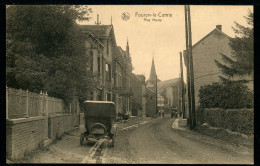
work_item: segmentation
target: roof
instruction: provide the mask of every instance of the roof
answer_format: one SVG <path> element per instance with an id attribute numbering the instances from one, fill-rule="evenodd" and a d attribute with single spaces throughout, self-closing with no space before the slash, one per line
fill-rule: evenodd
<path id="1" fill-rule="evenodd" d="M 173 78 L 175 79 L 165 80 L 167 81 L 162 81 L 157 83 L 158 87 L 158 93 L 160 94 L 161 93 L 168 87 L 178 86 L 179 84 L 179 78 Z"/>
<path id="2" fill-rule="evenodd" d="M 230 37 L 223 32 L 217 28 L 214 29 L 208 34 L 192 46 L 192 48 L 196 47 L 197 45 L 203 41 L 208 37 L 215 32 L 217 32 L 226 37 L 230 39 L 232 37 Z M 187 53 L 185 49 L 183 52 L 184 62 L 185 66 L 187 66 Z"/>
<path id="3" fill-rule="evenodd" d="M 216 32 L 214 31 L 218 32 L 228 38 L 232 38 L 230 37 L 223 32 L 221 31 L 217 28 L 216 28 L 213 30 L 208 34 L 196 43 L 191 47 L 195 47 L 196 46 L 209 36 L 214 32 Z"/>
<path id="4" fill-rule="evenodd" d="M 95 34 L 93 35 L 100 36 L 109 36 L 110 33 L 113 27 L 112 25 L 78 25 L 81 30 L 84 31 L 89 31 L 93 33 Z"/>
<path id="5" fill-rule="evenodd" d="M 131 73 L 132 75 L 136 77 L 139 81 L 144 83 L 144 81 L 139 77 L 144 75 L 137 75 L 133 73 Z"/>

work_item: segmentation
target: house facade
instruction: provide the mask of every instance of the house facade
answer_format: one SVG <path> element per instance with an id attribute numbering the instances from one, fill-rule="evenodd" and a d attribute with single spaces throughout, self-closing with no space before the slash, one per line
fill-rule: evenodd
<path id="1" fill-rule="evenodd" d="M 130 54 L 129 49 L 128 40 L 127 42 L 126 51 L 117 45 L 115 37 L 113 25 L 102 25 L 99 24 L 95 25 L 79 25 L 80 29 L 85 34 L 87 53 L 85 54 L 89 57 L 87 62 L 89 70 L 93 71 L 96 88 L 92 91 L 88 98 L 89 100 L 112 101 L 115 103 L 117 113 L 129 114 L 130 110 L 130 99 L 131 95 L 130 90 L 130 76 L 132 72 L 132 66 Z"/>
<path id="2" fill-rule="evenodd" d="M 231 38 L 229 36 L 222 32 L 222 27 L 221 25 L 217 25 L 215 29 L 192 46 L 193 65 L 194 73 L 194 84 L 195 102 L 195 106 L 198 107 L 199 105 L 199 98 L 198 96 L 200 87 L 206 85 L 212 84 L 214 82 L 219 82 L 220 80 L 219 76 L 224 76 L 216 64 L 214 60 L 216 60 L 223 63 L 222 56 L 219 54 L 223 54 L 231 57 L 232 51 L 232 50 L 229 45 L 229 42 Z M 187 66 L 187 62 L 186 51 L 184 51 L 183 56 L 184 54 L 184 58 L 185 66 Z M 254 86 L 249 84 L 250 89 Z"/>

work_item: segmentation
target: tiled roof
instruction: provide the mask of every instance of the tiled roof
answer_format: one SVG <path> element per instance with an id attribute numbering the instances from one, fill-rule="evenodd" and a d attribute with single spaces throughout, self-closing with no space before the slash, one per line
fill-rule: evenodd
<path id="1" fill-rule="evenodd" d="M 78 25 L 81 30 L 84 31 L 89 31 L 93 33 L 94 34 L 96 35 L 94 36 L 109 36 L 110 32 L 112 28 L 112 25 Z"/>

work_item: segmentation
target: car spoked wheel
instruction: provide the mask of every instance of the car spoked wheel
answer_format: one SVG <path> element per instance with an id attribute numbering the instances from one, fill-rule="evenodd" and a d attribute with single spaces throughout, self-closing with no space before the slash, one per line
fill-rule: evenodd
<path id="1" fill-rule="evenodd" d="M 83 145 L 84 143 L 84 133 L 81 133 L 80 138 L 80 145 Z"/>
<path id="2" fill-rule="evenodd" d="M 114 147 L 115 145 L 115 134 L 113 134 L 111 138 L 112 140 L 111 146 Z"/>

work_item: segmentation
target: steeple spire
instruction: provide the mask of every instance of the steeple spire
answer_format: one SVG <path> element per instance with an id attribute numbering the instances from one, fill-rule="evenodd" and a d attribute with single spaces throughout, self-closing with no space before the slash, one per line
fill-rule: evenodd
<path id="1" fill-rule="evenodd" d="M 154 61 L 154 56 L 153 56 L 151 69 L 150 74 L 149 80 L 154 81 L 156 81 L 156 73 Z"/>
<path id="2" fill-rule="evenodd" d="M 111 16 L 111 26 L 112 24 L 112 14 Z"/>
<path id="3" fill-rule="evenodd" d="M 127 36 L 127 41 L 126 50 L 129 55 L 129 47 L 128 38 Z"/>

